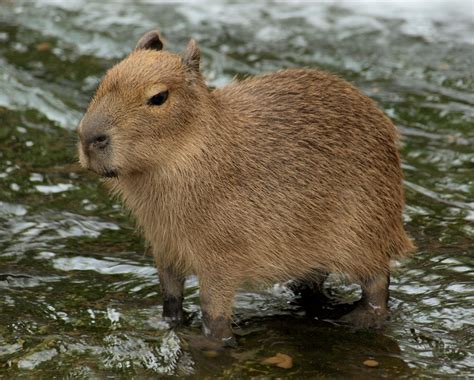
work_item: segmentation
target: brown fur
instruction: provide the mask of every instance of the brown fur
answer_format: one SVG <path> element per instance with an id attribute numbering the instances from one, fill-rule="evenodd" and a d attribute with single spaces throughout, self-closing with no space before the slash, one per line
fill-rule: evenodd
<path id="1" fill-rule="evenodd" d="M 195 273 L 200 278 L 202 302 L 212 304 L 206 312 L 213 317 L 230 317 L 234 290 L 245 281 L 267 282 L 309 277 L 316 270 L 343 273 L 358 281 L 389 273 L 389 260 L 403 257 L 414 248 L 402 226 L 402 212 L 404 204 L 396 128 L 371 100 L 347 82 L 333 75 L 313 69 L 293 69 L 247 79 L 210 91 L 199 72 L 199 51 L 192 41 L 183 56 L 140 46 L 106 74 L 78 130 L 84 145 L 83 135 L 102 131 L 110 135 L 110 147 L 103 152 L 80 152 L 81 164 L 102 174 L 113 170 L 118 176 L 107 181 L 112 191 L 120 196 L 141 227 L 145 238 L 151 245 L 159 267 L 170 267 L 182 274 Z M 169 98 L 162 106 L 150 106 L 145 103 L 157 91 L 169 89 Z"/>

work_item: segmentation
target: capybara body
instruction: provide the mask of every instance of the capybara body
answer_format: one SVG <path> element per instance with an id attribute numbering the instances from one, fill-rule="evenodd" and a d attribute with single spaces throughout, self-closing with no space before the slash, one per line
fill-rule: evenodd
<path id="1" fill-rule="evenodd" d="M 151 31 L 140 40 L 134 52 L 107 73 L 79 127 L 81 141 L 80 158 L 82 164 L 107 177 L 112 191 L 120 196 L 139 224 L 156 260 L 165 297 L 164 316 L 173 323 L 181 320 L 182 286 L 185 274 L 194 273 L 199 277 L 205 334 L 225 342 L 232 341 L 229 323 L 235 289 L 244 282 L 268 282 L 292 279 L 311 279 L 314 273 L 342 273 L 362 284 L 364 295 L 358 308 L 352 316 L 363 325 L 370 326 L 376 317 L 385 317 L 390 260 L 404 257 L 413 247 L 401 224 L 404 201 L 396 128 L 371 100 L 346 81 L 325 72 L 309 69 L 295 69 L 249 78 L 211 91 L 199 72 L 199 50 L 192 40 L 183 55 L 163 51 L 159 34 Z"/>

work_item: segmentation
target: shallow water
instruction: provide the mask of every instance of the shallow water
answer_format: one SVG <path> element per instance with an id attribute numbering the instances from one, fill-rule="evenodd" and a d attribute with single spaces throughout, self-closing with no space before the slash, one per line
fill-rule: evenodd
<path id="1" fill-rule="evenodd" d="M 31 1 L 0 1 L 0 377 L 154 378 L 158 375 L 229 377 L 358 378 L 466 378 L 474 376 L 474 247 L 473 7 L 467 1 L 423 4 L 346 2 L 298 5 L 259 3 L 223 6 L 216 2 L 159 5 L 148 2 Z M 164 32 L 170 49 L 181 50 L 191 35 L 199 41 L 203 54 L 203 69 L 211 85 L 223 85 L 235 77 L 293 67 L 320 67 L 347 78 L 373 97 L 401 129 L 407 200 L 405 223 L 420 250 L 395 271 L 391 287 L 391 322 L 383 333 L 356 333 L 305 314 L 288 289 L 279 285 L 265 291 L 241 291 L 236 300 L 235 317 L 240 336 L 238 348 L 215 356 L 190 348 L 187 337 L 199 335 L 200 319 L 197 282 L 193 277 L 187 281 L 185 307 L 190 316 L 187 326 L 173 333 L 161 319 L 161 289 L 151 259 L 143 254 L 142 241 L 119 204 L 109 199 L 96 177 L 80 170 L 76 163 L 74 129 L 104 71 L 128 53 L 142 33 L 157 26 Z M 336 282 L 326 288 L 336 302 L 349 302 L 357 297 L 357 288 Z M 280 352 L 292 356 L 294 368 L 282 369 L 261 364 L 262 359 Z M 376 368 L 365 367 L 362 362 L 371 357 L 380 363 Z"/>

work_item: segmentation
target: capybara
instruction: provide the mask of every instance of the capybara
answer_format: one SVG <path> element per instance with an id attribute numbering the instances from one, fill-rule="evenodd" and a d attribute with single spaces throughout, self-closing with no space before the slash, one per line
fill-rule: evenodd
<path id="1" fill-rule="evenodd" d="M 120 197 L 139 225 L 157 264 L 164 301 L 163 316 L 173 326 L 182 321 L 183 284 L 186 274 L 196 274 L 199 279 L 204 334 L 224 346 L 235 344 L 230 324 L 234 294 L 243 282 L 268 283 L 293 279 L 312 281 L 322 273 L 342 273 L 362 286 L 362 297 L 356 308 L 342 319 L 361 327 L 377 326 L 386 317 L 391 259 L 402 258 L 414 248 L 401 223 L 404 199 L 396 128 L 373 101 L 347 82 L 331 74 L 313 69 L 290 69 L 233 82 L 221 88 L 209 89 L 200 71 L 200 50 L 192 39 L 182 54 L 164 51 L 161 35 L 153 30 L 142 37 L 131 54 L 107 72 L 78 127 L 80 164 L 104 177 L 112 192 Z"/>

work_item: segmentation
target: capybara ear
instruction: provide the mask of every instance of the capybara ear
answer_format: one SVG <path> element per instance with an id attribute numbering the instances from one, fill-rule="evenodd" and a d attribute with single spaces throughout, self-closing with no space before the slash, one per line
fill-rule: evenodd
<path id="1" fill-rule="evenodd" d="M 149 31 L 142 36 L 137 43 L 135 50 L 145 49 L 158 51 L 162 50 L 163 46 L 163 40 L 158 31 Z"/>
<path id="2" fill-rule="evenodd" d="M 198 72 L 199 72 L 200 58 L 200 51 L 198 46 L 195 40 L 191 39 L 188 44 L 182 56 L 182 63 L 187 67 L 193 71 Z"/>

